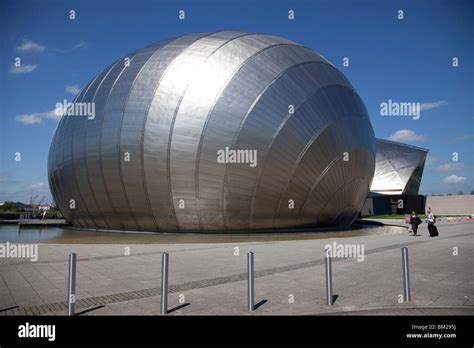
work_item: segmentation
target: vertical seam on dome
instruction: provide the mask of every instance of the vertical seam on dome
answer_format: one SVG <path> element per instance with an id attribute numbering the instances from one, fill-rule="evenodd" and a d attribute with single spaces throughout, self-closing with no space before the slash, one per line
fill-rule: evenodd
<path id="1" fill-rule="evenodd" d="M 149 213 L 155 223 L 155 228 L 160 229 L 160 223 L 159 219 L 155 216 L 149 196 L 148 188 L 145 171 L 145 156 L 144 151 L 145 131 L 149 113 L 152 104 L 155 96 L 158 90 L 163 78 L 168 70 L 168 68 L 179 56 L 185 50 L 193 43 L 197 40 L 207 35 L 204 33 L 191 43 L 181 49 L 179 53 L 170 61 L 163 71 L 160 77 L 155 86 L 152 97 L 149 104 L 144 111 L 144 116 L 143 121 L 141 126 L 139 151 L 141 159 L 141 164 L 140 168 L 141 176 L 143 184 L 143 189 L 145 193 L 146 204 L 148 205 Z M 186 36 L 179 36 L 169 42 L 165 45 L 159 48 L 157 51 L 165 48 L 169 45 L 181 38 Z M 152 58 L 155 55 L 156 51 L 152 54 Z"/>
<path id="2" fill-rule="evenodd" d="M 159 228 L 159 220 L 155 217 L 148 192 L 147 181 L 146 183 L 145 167 L 144 144 L 146 123 L 148 119 L 148 115 L 156 92 L 157 91 L 165 73 L 168 67 L 179 55 L 173 58 L 161 75 L 158 81 L 155 85 L 152 97 L 148 106 L 144 110 L 144 115 L 142 125 L 141 124 L 139 151 L 141 163 L 139 169 L 142 180 L 142 187 L 145 194 L 145 203 L 148 209 L 148 214 L 154 222 L 155 228 Z M 125 112 L 130 95 L 136 80 L 145 67 L 148 63 L 160 50 L 165 48 L 169 45 L 181 38 L 186 37 L 182 35 L 170 40 L 169 40 L 161 46 L 156 49 L 150 57 L 145 63 L 137 74 L 127 97 L 127 102 L 125 103 L 124 116 L 125 118 Z M 120 139 L 119 148 L 121 145 L 121 131 L 120 134 Z M 125 194 L 127 194 L 125 189 Z"/>
<path id="3" fill-rule="evenodd" d="M 351 218 L 352 221 L 357 214 L 358 214 L 359 210 L 357 205 L 353 204 L 349 204 L 344 206 L 339 209 L 339 213 L 337 216 L 333 217 L 331 221 L 328 225 L 333 226 L 336 224 L 333 223 L 337 222 L 338 217 L 343 213 L 349 208 L 353 207 L 353 211 L 355 211 Z M 357 182 L 366 182 L 366 180 L 362 177 L 357 177 L 347 182 L 343 185 L 341 185 L 339 189 L 331 196 L 328 202 L 328 203 L 341 191 L 349 184 Z M 360 187 L 356 186 L 352 186 L 357 188 L 356 193 L 360 190 Z M 335 226 L 341 227 L 345 225 L 340 223 Z M 363 199 L 362 202 L 364 202 Z"/>
<path id="4" fill-rule="evenodd" d="M 63 119 L 64 116 L 62 116 L 57 125 L 53 138 L 52 147 L 51 147 L 49 156 L 51 157 L 51 166 L 47 165 L 51 170 L 50 177 L 51 175 L 52 188 L 54 192 L 53 196 L 56 200 L 56 204 L 61 211 L 61 207 L 65 198 L 64 189 L 63 191 L 62 187 L 59 182 L 58 171 L 58 163 L 57 158 L 60 151 L 58 151 L 57 144 L 60 138 L 59 136 L 63 129 L 67 119 Z M 64 217 L 67 218 L 67 215 L 72 216 L 68 213 L 63 213 Z M 79 94 L 74 97 L 73 101 L 74 103 Z M 64 211 L 68 210 L 64 206 Z M 51 148 L 54 151 L 51 154 Z M 54 154 L 54 159 L 52 158 Z M 67 204 L 64 205 L 67 206 Z"/>
<path id="5" fill-rule="evenodd" d="M 196 40 L 183 49 L 177 56 L 172 59 L 165 69 L 155 90 L 153 98 L 147 110 L 143 125 L 143 129 L 141 142 L 142 164 L 142 170 L 148 199 L 149 199 L 145 169 L 144 145 L 145 139 L 145 131 L 148 120 L 149 115 L 151 106 L 153 104 L 154 98 L 160 86 L 163 79 L 166 75 L 173 64 L 190 46 L 195 43 L 195 42 L 218 32 L 211 32 L 207 33 L 203 33 L 201 37 Z M 175 225 L 178 230 L 178 224 L 174 208 L 174 203 L 171 194 L 171 183 L 167 175 L 168 185 L 168 192 L 169 194 L 168 199 L 170 204 L 171 218 Z M 166 170 L 169 172 L 168 165 L 169 167 L 169 160 L 167 156 L 166 160 L 167 166 Z M 159 223 L 156 227 L 161 228 Z M 151 210 L 154 217 L 155 215 L 152 209 Z M 151 206 L 151 200 L 150 202 L 150 208 Z"/>
<path id="6" fill-rule="evenodd" d="M 102 218 L 106 226 L 111 227 L 107 220 L 99 204 L 92 186 L 89 173 L 89 169 L 86 143 L 88 131 L 89 128 L 86 123 L 85 127 L 83 143 L 84 159 L 84 165 L 86 172 L 87 184 L 90 190 L 93 199 L 98 209 L 98 212 Z M 113 70 L 118 62 L 116 62 L 110 66 L 95 89 L 91 101 L 95 103 L 95 99 L 102 85 L 108 76 Z M 99 158 L 100 156 L 100 146 L 98 150 L 99 152 Z"/>
<path id="7" fill-rule="evenodd" d="M 85 218 L 81 216 L 86 224 L 87 220 L 86 218 L 90 218 L 93 223 L 97 226 L 97 223 L 94 218 L 92 218 L 91 214 L 88 208 L 80 189 L 79 184 L 77 178 L 75 158 L 74 153 L 75 153 L 74 148 L 75 130 L 76 132 L 76 119 L 75 122 L 72 122 L 71 144 L 71 153 L 73 178 L 81 201 L 81 203 L 85 210 L 85 213 L 89 215 Z M 80 100 L 81 104 L 89 90 L 97 79 L 98 74 L 93 80 L 87 87 Z M 87 120 L 83 121 L 87 123 Z"/>
<path id="8" fill-rule="evenodd" d="M 68 123 L 69 123 L 67 118 L 62 118 L 61 121 L 61 130 L 63 129 L 68 130 Z M 65 192 L 62 184 L 61 183 L 61 178 L 58 177 L 58 178 L 57 182 L 62 194 L 62 197 L 64 200 L 65 196 Z M 84 223 L 85 221 L 81 216 L 76 214 L 77 213 L 71 213 L 70 216 L 71 216 L 71 220 L 82 220 Z M 83 91 L 76 96 L 73 100 L 74 104 L 80 97 L 82 101 L 82 99 L 85 93 L 84 89 Z M 66 146 L 62 146 L 62 160 L 64 166 L 65 150 Z M 64 135 L 63 133 L 61 139 L 59 140 L 64 140 Z M 71 156 L 73 151 L 72 146 L 71 148 Z M 67 203 L 66 201 L 66 210 L 67 208 Z M 80 222 L 79 225 L 81 225 Z"/>
<path id="9" fill-rule="evenodd" d="M 336 156 L 324 169 L 318 176 L 316 180 L 314 182 L 311 188 L 307 194 L 305 199 L 304 200 L 300 210 L 296 219 L 296 224 L 299 221 L 304 210 L 304 208 L 308 200 L 312 193 L 326 175 L 331 168 L 341 159 L 341 156 Z M 347 114 L 344 116 L 338 119 L 339 120 L 346 118 L 360 118 L 356 116 L 355 115 L 351 113 L 352 114 Z M 356 150 L 362 147 L 356 146 L 353 150 Z M 325 130 L 329 128 L 332 124 L 325 128 Z M 312 141 L 313 144 L 317 137 Z M 307 148 L 309 149 L 311 145 Z M 322 134 L 322 132 L 318 134 Z M 369 123 L 371 122 L 366 121 Z"/>
<path id="10" fill-rule="evenodd" d="M 139 171 L 139 175 L 142 180 L 142 187 L 144 192 L 145 198 L 145 204 L 148 210 L 148 215 L 154 223 L 155 228 L 159 227 L 158 221 L 154 214 L 149 196 L 146 180 L 146 177 L 144 167 L 144 135 L 146 122 L 148 114 L 150 107 L 153 102 L 154 95 L 162 79 L 163 73 L 159 79 L 157 84 L 155 86 L 153 96 L 150 100 L 150 104 L 144 110 L 144 115 L 140 133 L 139 156 L 141 161 Z M 123 126 L 123 120 L 125 117 L 125 113 L 132 90 L 139 76 L 145 67 L 150 61 L 160 50 L 165 48 L 183 36 L 182 35 L 167 41 L 156 49 L 149 58 L 143 65 L 137 74 L 127 96 L 124 108 L 124 113 L 120 129 L 119 140 L 119 150 L 118 154 L 120 158 L 120 147 L 122 146 L 121 137 L 122 130 Z M 126 188 L 124 190 L 125 195 L 128 196 Z M 119 159 L 120 168 L 122 168 L 122 163 Z M 122 181 L 124 185 L 124 183 L 122 176 Z"/>
<path id="11" fill-rule="evenodd" d="M 239 126 L 234 135 L 230 148 L 234 148 L 235 144 L 246 121 L 248 117 L 261 98 L 272 85 L 282 76 L 293 69 L 299 66 L 316 62 L 317 61 L 306 61 L 293 65 L 283 70 L 270 81 L 257 96 L 247 111 Z M 223 189 L 221 199 L 223 203 L 222 208 L 223 224 L 225 229 L 228 229 L 228 226 L 226 222 L 226 216 L 224 206 L 225 206 L 224 202 L 226 189 L 225 191 L 228 175 L 228 163 L 225 163 L 224 176 L 223 184 L 224 188 Z M 249 225 L 250 223 L 250 216 L 249 218 Z"/>
<path id="12" fill-rule="evenodd" d="M 145 49 L 140 50 L 139 52 L 143 52 L 148 49 L 152 50 L 150 56 L 146 58 L 142 65 L 134 76 L 130 86 L 127 91 L 127 95 L 124 102 L 121 114 L 121 119 L 119 123 L 118 131 L 117 144 L 117 157 L 118 171 L 120 180 L 120 184 L 126 203 L 128 207 L 128 214 L 132 216 L 135 220 L 137 229 L 141 229 L 139 221 L 134 211 L 131 206 L 125 185 L 124 180 L 122 168 L 121 153 L 120 154 L 121 146 L 121 138 L 124 118 L 125 116 L 125 112 L 131 92 L 139 74 L 157 51 L 173 40 L 166 40 L 159 43 L 150 45 Z M 153 214 L 151 219 L 156 222 Z"/>
<path id="13" fill-rule="evenodd" d="M 325 169 L 318 177 L 310 191 L 307 195 L 305 202 L 300 210 L 299 214 L 296 220 L 296 225 L 300 219 L 307 201 L 311 194 L 316 188 L 324 177 L 327 172 L 337 163 L 340 161 L 341 157 L 340 156 L 336 157 L 335 157 Z M 355 181 L 362 180 L 361 177 L 356 177 L 358 178 L 354 178 L 348 182 L 346 182 L 337 189 L 329 198 L 328 202 L 330 202 L 333 197 L 337 195 L 340 191 L 350 183 Z M 358 146 L 353 149 L 354 152 L 360 150 L 360 149 L 364 150 L 363 146 Z"/>
<path id="14" fill-rule="evenodd" d="M 319 129 L 319 131 L 313 135 L 305 146 L 300 152 L 297 157 L 287 181 L 282 191 L 281 192 L 277 207 L 274 213 L 272 226 L 275 228 L 275 223 L 282 201 L 282 199 L 289 186 L 289 185 L 292 180 L 294 176 L 295 172 L 304 156 L 311 146 L 324 131 L 332 125 L 327 123 L 323 128 Z M 336 120 L 338 121 L 353 114 L 343 114 L 339 116 Z M 352 91 L 350 87 L 340 84 L 330 85 L 331 86 L 340 86 Z"/>
<path id="15" fill-rule="evenodd" d="M 171 183 L 171 148 L 172 138 L 174 130 L 174 126 L 176 119 L 181 103 L 185 96 L 189 88 L 191 81 L 189 81 L 179 98 L 178 102 L 175 108 L 170 126 L 168 139 L 167 154 L 167 172 L 169 187 L 169 191 L 173 213 L 176 219 L 178 230 L 180 227 L 179 220 L 174 207 L 174 202 L 173 191 Z M 204 59 L 203 64 L 204 64 L 221 48 L 225 45 L 232 41 L 242 37 L 247 36 L 254 35 L 254 33 L 243 33 L 225 41 L 220 45 L 213 51 Z M 212 32 L 209 36 L 213 34 L 216 34 Z"/>
<path id="16" fill-rule="evenodd" d="M 200 160 L 202 148 L 203 143 L 205 135 L 210 119 L 215 107 L 223 93 L 229 84 L 240 71 L 246 66 L 252 62 L 252 60 L 263 52 L 269 49 L 280 46 L 288 46 L 301 47 L 297 44 L 285 43 L 278 43 L 263 48 L 246 59 L 238 68 L 234 70 L 233 74 L 226 80 L 222 88 L 218 92 L 209 110 L 204 124 L 202 130 L 199 142 L 198 147 L 196 158 L 195 175 L 195 183 L 196 181 L 195 189 L 197 212 L 200 230 L 203 230 L 204 228 L 202 221 L 200 210 L 199 189 L 199 174 Z M 224 220 L 224 216 L 222 216 L 223 222 Z M 255 35 L 261 35 L 259 34 L 252 34 Z"/>
<path id="17" fill-rule="evenodd" d="M 52 196 L 55 202 L 57 207 L 60 209 L 60 205 L 56 200 L 58 197 L 58 193 L 54 177 L 54 172 L 56 172 L 56 168 L 53 168 L 53 165 L 55 165 L 55 163 L 53 159 L 53 154 L 55 155 L 57 150 L 56 149 L 55 145 L 57 140 L 59 127 L 61 120 L 59 120 L 58 123 L 55 128 L 48 152 L 48 181 L 49 183 Z"/>
<path id="18" fill-rule="evenodd" d="M 116 83 L 119 79 L 122 74 L 127 67 L 124 65 L 122 69 L 115 79 L 110 89 L 104 102 L 103 112 L 103 116 L 101 120 L 101 124 L 99 134 L 99 162 L 100 174 L 102 178 L 102 181 L 104 185 L 104 191 L 110 206 L 111 210 L 118 214 L 114 206 L 110 197 L 105 179 L 103 168 L 102 151 L 102 135 L 104 122 L 106 113 L 104 112 L 106 111 L 110 96 L 114 88 Z M 134 60 L 136 55 L 138 52 L 136 50 L 130 60 L 130 64 Z M 124 229 L 124 225 L 118 219 L 118 224 L 121 225 L 121 228 Z M 121 60 L 120 58 L 117 62 L 117 65 Z"/>
<path id="19" fill-rule="evenodd" d="M 250 218 L 250 227 L 252 222 L 252 216 L 254 212 L 254 203 L 257 191 L 260 184 L 260 179 L 261 173 L 266 162 L 272 146 L 274 142 L 278 136 L 280 132 L 284 127 L 286 123 L 296 112 L 303 104 L 313 97 L 323 92 L 328 88 L 335 86 L 339 86 L 351 89 L 351 87 L 338 83 L 322 86 L 321 86 L 316 90 L 305 98 L 298 106 L 295 110 L 295 112 L 286 119 L 277 131 L 272 139 L 262 165 L 257 177 L 255 187 L 254 194 L 252 198 Z M 278 213 L 280 206 L 280 201 L 282 196 L 286 190 L 288 186 L 285 186 L 280 196 L 276 210 L 274 212 L 274 218 Z M 333 66 L 323 61 L 318 61 L 313 64 L 322 64 L 327 65 L 333 68 Z M 305 147 L 301 150 L 304 151 Z M 291 175 L 289 179 L 291 181 Z M 272 221 L 272 227 L 274 224 Z M 296 160 L 298 161 L 299 156 Z M 335 69 L 337 72 L 339 70 Z M 275 218 L 271 219 L 274 220 Z"/>
<path id="20" fill-rule="evenodd" d="M 82 221 L 83 224 L 79 223 L 75 223 L 81 226 L 85 225 L 85 221 L 80 214 L 79 215 L 75 209 L 74 213 L 70 214 L 74 216 L 74 217 L 75 218 L 70 220 Z M 73 103 L 76 103 L 79 99 L 82 100 L 86 92 L 85 89 L 74 98 Z M 69 126 L 68 124 L 70 123 L 69 119 L 65 117 L 64 122 L 62 128 L 67 131 Z M 65 146 L 63 146 L 62 151 L 63 156 L 62 159 L 64 163 L 64 161 L 65 155 L 64 157 L 65 150 Z M 64 192 L 63 186 L 61 184 L 61 189 L 63 193 L 63 197 L 65 197 Z M 73 160 L 72 151 L 73 153 L 73 149 L 71 146 L 71 157 Z M 92 81 L 88 84 L 87 88 L 91 87 Z M 61 179 L 57 180 L 60 184 L 61 180 Z M 64 133 L 62 137 L 64 141 Z M 72 160 L 71 163 L 74 165 Z M 66 201 L 66 206 L 68 205 Z"/>
<path id="21" fill-rule="evenodd" d="M 322 86 L 312 92 L 297 105 L 292 114 L 288 112 L 285 117 L 283 121 L 274 133 L 269 144 L 261 165 L 257 172 L 254 188 L 254 193 L 252 197 L 251 208 L 250 213 L 249 224 L 249 228 L 251 228 L 253 219 L 253 215 L 255 212 L 255 204 L 256 196 L 260 183 L 261 177 L 265 164 L 273 146 L 274 142 L 287 123 L 307 101 L 325 90 L 326 88 L 337 85 L 341 85 L 336 83 L 337 84 L 333 84 Z M 339 73 L 333 66 L 323 61 L 318 61 L 310 65 L 325 65 L 331 67 Z"/>

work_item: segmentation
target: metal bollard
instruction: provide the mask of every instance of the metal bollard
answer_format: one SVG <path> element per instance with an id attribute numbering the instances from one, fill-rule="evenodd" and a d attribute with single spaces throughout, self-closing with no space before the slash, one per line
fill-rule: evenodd
<path id="1" fill-rule="evenodd" d="M 167 253 L 162 253 L 162 277 L 161 298 L 161 314 L 163 315 L 167 314 L 168 310 L 168 272 L 169 254 Z"/>
<path id="2" fill-rule="evenodd" d="M 247 259 L 248 281 L 248 310 L 253 312 L 254 308 L 254 253 L 250 251 L 247 255 Z"/>
<path id="3" fill-rule="evenodd" d="M 409 302 L 411 300 L 410 289 L 409 267 L 408 251 L 408 247 L 402 247 L 402 255 L 403 273 L 404 293 L 404 300 L 405 302 Z"/>
<path id="4" fill-rule="evenodd" d="M 326 289 L 327 301 L 327 305 L 333 305 L 333 296 L 332 277 L 332 273 L 331 256 L 330 249 L 326 249 L 325 252 L 325 257 Z"/>
<path id="5" fill-rule="evenodd" d="M 75 296 L 76 288 L 76 264 L 77 256 L 74 252 L 69 255 L 69 266 L 68 289 L 68 315 L 72 317 L 75 313 L 76 294 Z"/>

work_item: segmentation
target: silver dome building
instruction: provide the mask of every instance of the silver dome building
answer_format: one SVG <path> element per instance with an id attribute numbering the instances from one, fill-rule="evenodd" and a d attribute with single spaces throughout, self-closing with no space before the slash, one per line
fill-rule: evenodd
<path id="1" fill-rule="evenodd" d="M 94 78 L 75 98 L 74 103 L 81 105 L 94 105 L 94 117 L 63 116 L 58 125 L 50 148 L 48 164 L 49 182 L 55 202 L 67 220 L 73 225 L 98 229 L 168 231 L 260 231 L 268 229 L 333 226 L 346 226 L 352 223 L 362 206 L 371 186 L 375 164 L 375 137 L 365 106 L 345 76 L 323 57 L 310 49 L 280 37 L 235 31 L 190 34 L 148 46 L 118 60 Z"/>

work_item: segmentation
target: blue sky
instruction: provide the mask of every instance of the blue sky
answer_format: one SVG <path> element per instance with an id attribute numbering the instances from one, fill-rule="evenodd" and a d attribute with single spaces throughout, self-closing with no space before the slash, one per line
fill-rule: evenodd
<path id="1" fill-rule="evenodd" d="M 290 1 L 205 1 L 201 0 L 179 1 L 43 1 L 7 0 L 0 3 L 1 56 L 0 83 L 0 200 L 28 201 L 31 195 L 46 196 L 46 201 L 51 201 L 47 180 L 47 153 L 57 120 L 51 112 L 57 102 L 69 99 L 95 75 L 121 56 L 156 41 L 192 32 L 237 29 L 283 36 L 318 51 L 347 76 L 366 104 L 377 137 L 395 140 L 430 149 L 420 194 L 470 192 L 473 188 L 473 95 L 473 36 L 474 1 L 317 1 L 294 0 Z M 390 100 L 422 103 L 421 117 L 417 121 L 410 117 L 384 117 L 380 115 L 380 103 Z M 182 8 L 186 13 L 186 20 L 178 20 L 178 12 Z M 21 58 L 22 68 L 13 67 L 16 56 Z M 76 20 L 69 20 L 69 10 L 76 10 Z M 295 10 L 295 20 L 288 20 L 288 10 Z M 452 57 L 459 57 L 459 67 L 452 67 Z M 398 20 L 398 10 L 404 10 L 404 20 Z M 349 57 L 349 67 L 343 67 L 343 57 Z M 15 152 L 21 152 L 21 161 L 15 161 Z M 452 160 L 453 151 L 458 153 L 458 163 Z"/>

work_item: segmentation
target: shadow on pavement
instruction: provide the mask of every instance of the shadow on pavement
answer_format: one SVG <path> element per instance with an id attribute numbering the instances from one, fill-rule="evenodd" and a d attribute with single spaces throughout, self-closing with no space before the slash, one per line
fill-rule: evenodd
<path id="1" fill-rule="evenodd" d="M 182 308 L 186 307 L 190 305 L 190 303 L 185 303 L 180 305 L 179 305 L 171 309 L 169 309 L 167 313 L 170 313 L 178 310 Z"/>

